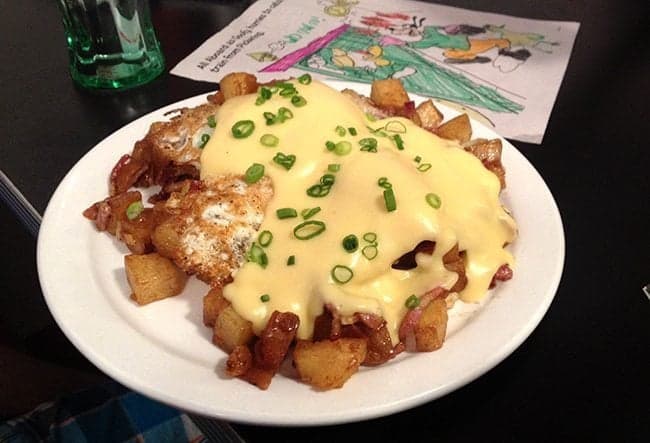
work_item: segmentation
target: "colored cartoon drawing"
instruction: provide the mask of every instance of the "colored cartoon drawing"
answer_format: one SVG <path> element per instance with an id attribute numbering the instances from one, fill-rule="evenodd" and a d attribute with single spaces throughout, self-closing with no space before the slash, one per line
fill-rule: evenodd
<path id="1" fill-rule="evenodd" d="M 490 32 L 497 34 L 500 38 L 508 40 L 512 47 L 533 48 L 548 53 L 552 53 L 550 46 L 556 46 L 560 43 L 546 41 L 544 36 L 540 34 L 530 33 L 524 33 L 507 30 L 504 25 L 500 26 L 492 25 L 486 25 L 485 29 Z"/>
<path id="2" fill-rule="evenodd" d="M 350 14 L 353 5 L 360 3 L 356 0 L 328 0 L 326 5 L 323 10 L 327 14 L 334 17 L 344 17 Z"/>
<path id="3" fill-rule="evenodd" d="M 477 84 L 464 75 L 444 67 L 432 60 L 425 57 L 412 43 L 406 43 L 401 39 L 394 38 L 394 44 L 387 44 L 386 35 L 345 24 L 312 41 L 306 46 L 288 54 L 261 70 L 263 72 L 283 72 L 290 68 L 296 68 L 319 73 L 343 80 L 369 83 L 376 79 L 401 78 L 407 90 L 423 95 L 431 96 L 493 111 L 517 113 L 523 110 L 523 106 L 503 96 L 500 92 L 493 88 Z M 466 36 L 444 34 L 435 28 L 427 31 L 428 44 L 434 41 L 438 44 L 447 44 L 450 49 L 470 50 L 471 46 Z M 457 48 L 460 41 L 462 48 Z"/>

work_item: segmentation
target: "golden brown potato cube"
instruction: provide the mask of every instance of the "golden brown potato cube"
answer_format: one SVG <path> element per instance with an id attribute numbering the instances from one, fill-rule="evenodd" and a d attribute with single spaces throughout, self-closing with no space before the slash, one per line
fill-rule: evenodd
<path id="1" fill-rule="evenodd" d="M 371 87 L 371 100 L 378 106 L 384 108 L 403 108 L 406 103 L 410 101 L 409 97 L 400 80 L 396 79 L 387 79 L 383 80 L 374 80 Z"/>
<path id="2" fill-rule="evenodd" d="M 302 381 L 321 390 L 340 388 L 352 375 L 358 371 L 360 364 L 366 359 L 367 347 L 366 340 L 361 338 L 343 338 L 335 340 L 326 340 L 315 342 L 299 340 L 294 350 L 293 355 L 295 366 Z"/>
<path id="3" fill-rule="evenodd" d="M 428 100 L 419 104 L 416 109 L 416 113 L 419 117 L 422 128 L 432 131 L 436 129 L 439 126 L 443 119 L 443 115 L 435 106 L 432 100 Z"/>
<path id="4" fill-rule="evenodd" d="M 439 137 L 450 140 L 455 140 L 462 144 L 467 142 L 471 139 L 472 131 L 469 118 L 467 114 L 462 114 L 444 123 L 437 128 L 435 132 Z"/>
<path id="5" fill-rule="evenodd" d="M 151 237 L 154 225 L 154 217 L 152 208 L 145 208 L 140 214 L 131 220 L 127 218 L 117 222 L 116 229 L 116 236 L 119 240 L 123 241 L 132 253 L 137 254 L 144 254 L 152 251 L 152 242 Z"/>
<path id="6" fill-rule="evenodd" d="M 424 309 L 418 323 L 415 328 L 416 350 L 422 352 L 432 351 L 442 347 L 445 337 L 448 317 L 447 314 L 447 305 L 444 299 L 440 298 L 434 300 L 428 305 Z"/>
<path id="7" fill-rule="evenodd" d="M 213 288 L 203 297 L 203 321 L 206 326 L 213 327 L 219 314 L 227 307 L 231 304 L 229 301 L 223 297 L 221 288 Z"/>
<path id="8" fill-rule="evenodd" d="M 172 261 L 155 253 L 143 255 L 127 255 L 124 259 L 127 279 L 133 292 L 131 298 L 141 305 L 176 295 L 182 292 L 188 277 L 185 273 L 175 266 Z"/>
<path id="9" fill-rule="evenodd" d="M 223 94 L 224 100 L 234 97 L 257 92 L 258 85 L 256 77 L 252 74 L 240 72 L 236 72 L 227 75 L 223 77 L 219 84 L 220 86 L 220 90 Z"/>
<path id="10" fill-rule="evenodd" d="M 152 233 L 151 238 L 153 245 L 159 254 L 168 258 L 174 258 L 179 250 L 181 249 L 181 240 L 179 235 L 174 228 L 174 222 L 163 222 L 154 229 Z"/>
<path id="11" fill-rule="evenodd" d="M 245 345 L 253 339 L 254 335 L 251 322 L 246 320 L 237 313 L 232 306 L 227 306 L 220 312 L 215 321 L 213 331 L 213 343 L 218 346 L 226 352 L 230 353 L 239 345 Z"/>

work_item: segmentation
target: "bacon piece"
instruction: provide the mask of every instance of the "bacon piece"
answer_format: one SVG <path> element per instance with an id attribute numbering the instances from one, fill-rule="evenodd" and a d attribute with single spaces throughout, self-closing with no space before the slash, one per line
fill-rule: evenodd
<path id="1" fill-rule="evenodd" d="M 432 300 L 446 297 L 449 291 L 441 287 L 436 287 L 421 296 L 419 305 L 415 308 L 409 310 L 404 317 L 400 325 L 399 332 L 399 338 L 405 345 L 406 349 L 411 350 L 415 350 L 415 339 L 414 332 L 424 309 Z"/>
<path id="2" fill-rule="evenodd" d="M 134 159 L 128 154 L 124 154 L 118 161 L 110 173 L 109 188 L 109 195 L 114 196 L 127 191 L 136 184 L 142 174 L 146 172 L 148 168 L 146 164 Z"/>
<path id="3" fill-rule="evenodd" d="M 496 286 L 496 281 L 505 281 L 510 280 L 513 276 L 513 272 L 511 268 L 510 268 L 508 264 L 504 264 L 498 268 L 490 284 L 490 289 Z"/>
<path id="4" fill-rule="evenodd" d="M 233 377 L 242 376 L 252 368 L 253 358 L 251 351 L 246 345 L 238 345 L 233 349 L 228 358 L 226 365 L 226 370 L 227 374 Z"/>

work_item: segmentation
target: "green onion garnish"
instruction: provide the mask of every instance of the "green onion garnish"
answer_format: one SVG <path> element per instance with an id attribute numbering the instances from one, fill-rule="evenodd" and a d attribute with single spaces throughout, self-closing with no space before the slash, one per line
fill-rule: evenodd
<path id="1" fill-rule="evenodd" d="M 214 115 L 210 115 L 207 119 L 207 123 L 210 128 L 215 128 L 216 126 L 216 119 Z"/>
<path id="2" fill-rule="evenodd" d="M 250 184 L 257 182 L 264 174 L 264 166 L 258 163 L 254 163 L 245 171 L 245 181 Z"/>
<path id="3" fill-rule="evenodd" d="M 419 165 L 418 165 L 417 169 L 421 172 L 424 172 L 430 169 L 433 166 L 429 163 L 423 163 Z"/>
<path id="4" fill-rule="evenodd" d="M 335 143 L 331 141 L 327 141 L 325 144 L 327 150 L 330 151 L 334 151 L 336 144 Z"/>
<path id="5" fill-rule="evenodd" d="M 287 262 L 287 266 L 291 266 L 295 264 L 295 257 L 296 256 L 292 255 L 288 257 Z"/>
<path id="6" fill-rule="evenodd" d="M 360 140 L 359 139 L 359 144 L 361 147 L 360 151 L 371 152 L 377 152 L 377 139 L 373 137 L 368 137 Z"/>
<path id="7" fill-rule="evenodd" d="M 203 149 L 206 145 L 210 139 L 210 135 L 206 133 L 205 133 L 201 135 L 201 141 L 198 147 L 199 149 Z"/>
<path id="8" fill-rule="evenodd" d="M 294 116 L 291 110 L 285 107 L 282 107 L 278 109 L 278 113 L 277 118 L 280 123 L 282 123 L 288 119 L 290 119 L 294 117 Z"/>
<path id="9" fill-rule="evenodd" d="M 320 211 L 322 209 L 319 207 L 316 207 L 312 208 L 308 208 L 301 211 L 301 214 L 302 218 L 306 220 L 310 218 Z"/>
<path id="10" fill-rule="evenodd" d="M 384 130 L 395 133 L 405 133 L 407 132 L 406 127 L 402 122 L 398 121 L 390 121 L 385 125 Z"/>
<path id="11" fill-rule="evenodd" d="M 133 220 L 139 216 L 141 214 L 144 209 L 144 207 L 141 201 L 136 201 L 130 204 L 129 204 L 127 208 L 126 209 L 126 215 L 129 220 Z"/>
<path id="12" fill-rule="evenodd" d="M 422 159 L 421 156 L 416 156 L 414 159 L 414 160 L 416 163 L 420 163 Z"/>
<path id="13" fill-rule="evenodd" d="M 292 154 L 287 154 L 289 155 L 279 152 L 274 156 L 273 160 L 275 163 L 283 167 L 287 170 L 290 170 L 291 168 L 294 164 L 296 160 L 296 156 Z"/>
<path id="14" fill-rule="evenodd" d="M 432 207 L 438 210 L 441 206 L 441 201 L 440 197 L 436 194 L 432 193 L 428 193 L 425 197 L 427 203 Z"/>
<path id="15" fill-rule="evenodd" d="M 260 296 L 260 300 L 265 303 L 269 301 L 270 300 L 270 296 L 268 294 L 264 294 Z"/>
<path id="16" fill-rule="evenodd" d="M 369 260 L 373 260 L 378 254 L 378 250 L 376 246 L 374 245 L 367 245 L 362 249 L 362 253 L 365 258 Z"/>
<path id="17" fill-rule="evenodd" d="M 328 167 L 328 171 L 334 173 L 339 171 L 340 169 L 340 164 L 329 164 Z"/>
<path id="18" fill-rule="evenodd" d="M 352 146 L 350 142 L 346 141 L 341 141 L 335 144 L 334 153 L 340 156 L 346 155 L 350 153 L 351 152 Z"/>
<path id="19" fill-rule="evenodd" d="M 272 241 L 273 237 L 273 235 L 270 231 L 266 230 L 262 232 L 261 232 L 259 236 L 258 237 L 258 242 L 262 247 L 266 247 L 270 245 Z"/>
<path id="20" fill-rule="evenodd" d="M 348 252 L 353 252 L 357 250 L 359 245 L 358 239 L 356 235 L 352 234 L 350 234 L 343 238 L 342 243 L 343 248 Z"/>
<path id="21" fill-rule="evenodd" d="M 335 128 L 335 133 L 336 131 L 337 135 L 341 136 L 341 137 L 346 135 L 346 130 L 343 126 L 339 125 Z"/>
<path id="22" fill-rule="evenodd" d="M 298 93 L 294 86 L 292 84 L 291 87 L 287 87 L 282 89 L 279 93 L 280 96 L 286 97 L 290 97 Z"/>
<path id="23" fill-rule="evenodd" d="M 395 134 L 395 135 L 391 137 L 392 139 L 395 143 L 399 151 L 404 149 L 404 143 L 400 135 L 399 134 Z"/>
<path id="24" fill-rule="evenodd" d="M 232 126 L 231 131 L 233 136 L 238 139 L 245 138 L 251 135 L 255 128 L 254 122 L 251 120 L 240 120 Z"/>
<path id="25" fill-rule="evenodd" d="M 340 284 L 344 284 L 348 282 L 352 279 L 353 275 L 353 271 L 349 267 L 341 265 L 337 265 L 332 268 L 331 273 L 332 278 L 335 282 Z"/>
<path id="26" fill-rule="evenodd" d="M 249 262 L 253 262 L 259 264 L 262 268 L 266 268 L 268 264 L 268 258 L 265 252 L 260 246 L 255 243 L 253 243 L 250 250 L 248 252 L 246 257 Z"/>
<path id="27" fill-rule="evenodd" d="M 409 309 L 413 309 L 419 306 L 420 302 L 420 300 L 417 296 L 413 294 L 406 299 L 405 303 L 405 307 Z"/>
<path id="28" fill-rule="evenodd" d="M 377 239 L 377 234 L 373 232 L 368 232 L 364 234 L 362 238 L 367 242 L 370 243 L 374 243 Z"/>
<path id="29" fill-rule="evenodd" d="M 294 95 L 291 99 L 291 103 L 296 107 L 301 107 L 306 105 L 307 103 L 306 99 L 303 97 L 298 95 Z"/>
<path id="30" fill-rule="evenodd" d="M 320 184 L 316 184 L 308 188 L 306 192 L 309 196 L 318 198 L 323 197 L 329 194 L 330 189 L 331 188 L 327 186 L 323 186 Z"/>
<path id="31" fill-rule="evenodd" d="M 390 183 L 386 177 L 380 177 L 378 180 L 377 184 L 381 187 L 387 189 L 388 189 L 392 188 L 392 184 Z"/>
<path id="32" fill-rule="evenodd" d="M 377 121 L 377 118 L 372 114 L 368 112 L 366 113 L 365 114 L 366 118 L 371 122 L 373 122 Z"/>
<path id="33" fill-rule="evenodd" d="M 265 112 L 264 111 L 263 116 L 265 119 L 267 125 L 273 125 L 276 121 L 276 115 L 270 112 Z"/>
<path id="34" fill-rule="evenodd" d="M 276 136 L 272 134 L 264 134 L 260 139 L 260 143 L 264 146 L 269 147 L 273 147 L 277 146 L 279 142 L 279 138 Z"/>
<path id="35" fill-rule="evenodd" d="M 350 127 L 349 126 L 348 131 L 351 136 L 355 136 L 357 135 L 357 131 L 356 128 L 352 127 Z"/>
<path id="36" fill-rule="evenodd" d="M 383 195 L 386 209 L 389 212 L 396 210 L 396 201 L 393 189 L 392 188 L 388 188 L 383 191 Z"/>
<path id="37" fill-rule="evenodd" d="M 307 85 L 311 83 L 312 79 L 310 75 L 311 74 L 306 73 L 298 77 L 298 81 L 300 84 Z"/>
<path id="38" fill-rule="evenodd" d="M 293 208 L 281 208 L 276 210 L 276 214 L 279 219 L 293 218 L 297 217 L 297 211 Z"/>
<path id="39" fill-rule="evenodd" d="M 272 95 L 272 91 L 269 88 L 265 87 L 261 87 L 258 92 L 258 96 L 264 100 L 266 100 L 270 99 Z"/>
<path id="40" fill-rule="evenodd" d="M 312 238 L 322 233 L 326 228 L 325 222 L 313 220 L 308 220 L 296 226 L 293 231 L 296 238 L 302 240 L 307 240 Z"/>
<path id="41" fill-rule="evenodd" d="M 335 182 L 335 176 L 332 174 L 325 174 L 321 177 L 320 182 L 321 184 L 325 186 L 330 186 L 334 184 Z"/>

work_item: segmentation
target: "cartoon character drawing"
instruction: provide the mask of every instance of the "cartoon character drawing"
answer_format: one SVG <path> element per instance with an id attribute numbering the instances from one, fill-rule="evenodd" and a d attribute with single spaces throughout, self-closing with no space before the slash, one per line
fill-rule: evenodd
<path id="1" fill-rule="evenodd" d="M 551 46 L 558 46 L 560 42 L 552 42 L 545 40 L 545 36 L 535 33 L 519 32 L 511 31 L 505 28 L 505 25 L 498 26 L 489 24 L 485 26 L 486 31 L 489 31 L 510 42 L 512 47 L 518 47 L 535 49 L 547 53 L 552 53 Z"/>
<path id="2" fill-rule="evenodd" d="M 323 11 L 328 15 L 335 17 L 345 17 L 349 15 L 353 6 L 358 4 L 360 2 L 357 0 L 328 0 L 328 5 L 324 7 Z"/>

